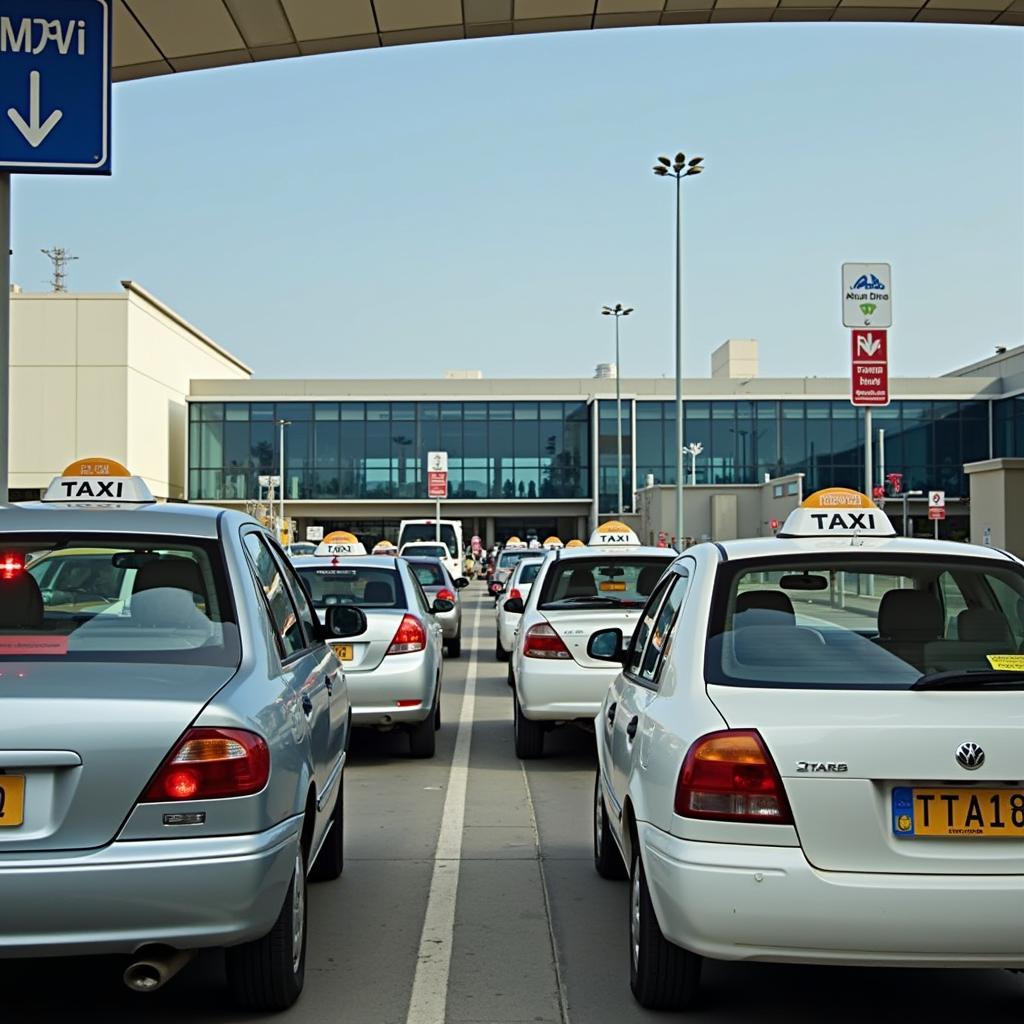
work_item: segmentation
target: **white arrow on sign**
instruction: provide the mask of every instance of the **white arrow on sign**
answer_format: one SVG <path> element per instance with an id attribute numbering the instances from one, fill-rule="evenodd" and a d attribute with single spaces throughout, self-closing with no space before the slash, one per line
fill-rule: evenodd
<path id="1" fill-rule="evenodd" d="M 868 334 L 857 336 L 857 341 L 858 351 L 866 353 L 869 357 L 873 356 L 881 347 L 881 340 L 873 338 L 869 332 Z"/>
<path id="2" fill-rule="evenodd" d="M 19 111 L 12 107 L 7 110 L 8 116 L 27 141 L 33 148 L 37 148 L 45 139 L 63 116 L 63 112 L 56 108 L 41 125 L 40 122 L 40 73 L 36 71 L 30 71 L 30 95 L 29 120 L 27 124 Z"/>

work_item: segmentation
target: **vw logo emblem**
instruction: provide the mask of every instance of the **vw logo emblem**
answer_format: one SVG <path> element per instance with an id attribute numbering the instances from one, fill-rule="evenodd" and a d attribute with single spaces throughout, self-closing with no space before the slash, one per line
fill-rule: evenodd
<path id="1" fill-rule="evenodd" d="M 965 769 L 970 770 L 975 770 L 981 767 L 985 761 L 985 755 L 984 751 L 977 743 L 971 742 L 965 742 L 958 747 L 955 753 L 955 758 L 958 764 Z"/>

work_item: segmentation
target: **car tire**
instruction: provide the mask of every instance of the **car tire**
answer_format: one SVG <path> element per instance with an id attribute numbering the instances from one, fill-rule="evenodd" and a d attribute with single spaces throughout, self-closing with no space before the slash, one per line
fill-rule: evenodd
<path id="1" fill-rule="evenodd" d="M 441 695 L 440 688 L 439 686 L 435 696 L 435 709 L 433 717 L 434 728 L 435 732 L 440 730 L 442 725 L 441 704 Z"/>
<path id="2" fill-rule="evenodd" d="M 410 726 L 408 732 L 411 757 L 415 759 L 428 759 L 434 757 L 436 748 L 436 730 L 435 723 L 437 716 L 436 709 L 423 720 Z"/>
<path id="3" fill-rule="evenodd" d="M 344 861 L 344 774 L 343 770 L 338 779 L 338 791 L 334 808 L 331 816 L 330 829 L 309 871 L 308 877 L 310 882 L 323 882 L 336 880 L 343 873 Z"/>
<path id="4" fill-rule="evenodd" d="M 509 687 L 514 689 L 515 683 L 515 679 L 511 663 L 509 663 L 507 671 L 507 683 Z"/>
<path id="5" fill-rule="evenodd" d="M 595 868 L 599 876 L 605 879 L 619 881 L 626 879 L 628 875 L 624 861 L 609 829 L 608 816 L 601 788 L 600 769 L 595 776 L 593 839 Z"/>
<path id="6" fill-rule="evenodd" d="M 514 693 L 514 742 L 516 755 L 521 759 L 537 759 L 542 757 L 545 737 L 545 731 L 543 723 L 530 720 L 523 715 L 518 696 Z"/>
<path id="7" fill-rule="evenodd" d="M 447 642 L 447 653 L 450 658 L 461 658 L 461 629 L 457 636 Z"/>
<path id="8" fill-rule="evenodd" d="M 270 931 L 262 938 L 229 948 L 225 951 L 226 975 L 236 1003 L 247 1009 L 260 1012 L 283 1011 L 295 1003 L 302 991 L 305 973 L 307 928 L 306 881 L 306 855 L 300 844 L 296 852 L 293 874 L 279 915 Z"/>
<path id="9" fill-rule="evenodd" d="M 496 637 L 495 646 L 495 656 L 497 661 L 502 662 L 506 662 L 510 660 L 510 653 L 502 646 L 500 634 Z"/>
<path id="10" fill-rule="evenodd" d="M 652 1010 L 685 1010 L 692 1005 L 699 986 L 702 961 L 700 957 L 669 942 L 664 936 L 657 921 L 639 851 L 634 850 L 630 875 L 629 896 L 629 937 L 630 983 L 634 997 L 642 1007 Z"/>

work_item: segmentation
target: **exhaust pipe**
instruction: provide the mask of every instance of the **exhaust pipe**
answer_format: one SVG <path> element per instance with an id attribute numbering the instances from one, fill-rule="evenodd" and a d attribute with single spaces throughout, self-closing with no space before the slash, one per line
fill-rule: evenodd
<path id="1" fill-rule="evenodd" d="M 196 954 L 196 950 L 169 950 L 165 953 L 155 951 L 145 959 L 135 961 L 124 971 L 123 978 L 124 984 L 133 991 L 144 993 L 154 992 L 162 987 L 193 959 Z"/>

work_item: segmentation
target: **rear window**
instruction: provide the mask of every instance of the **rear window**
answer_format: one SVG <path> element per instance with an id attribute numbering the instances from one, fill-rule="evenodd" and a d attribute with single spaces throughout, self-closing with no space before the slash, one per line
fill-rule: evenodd
<path id="1" fill-rule="evenodd" d="M 520 571 L 519 584 L 532 584 L 536 579 L 539 572 L 540 568 L 543 563 L 539 561 L 535 561 L 524 564 Z"/>
<path id="2" fill-rule="evenodd" d="M 601 556 L 582 558 L 561 559 L 553 563 L 547 572 L 538 604 L 541 609 L 622 607 L 627 608 L 644 606 L 663 572 L 671 563 L 674 557 L 629 557 L 618 553 L 615 557 Z"/>
<path id="3" fill-rule="evenodd" d="M 404 553 L 410 555 L 443 558 L 449 557 L 449 553 L 444 545 L 434 545 L 418 544 L 413 548 L 409 549 Z"/>
<path id="4" fill-rule="evenodd" d="M 234 666 L 240 662 L 239 636 L 222 556 L 218 544 L 162 537 L 52 534 L 6 535 L 0 542 L 0 660 L 46 657 L 70 661 L 115 661 Z"/>
<path id="5" fill-rule="evenodd" d="M 396 570 L 376 567 L 336 567 L 325 565 L 300 567 L 297 571 L 309 589 L 314 606 L 319 609 L 338 604 L 348 604 L 366 608 L 406 608 L 406 602 L 399 574 Z"/>
<path id="6" fill-rule="evenodd" d="M 505 551 L 500 554 L 498 561 L 498 568 L 509 568 L 513 567 L 524 558 L 531 554 L 528 549 L 521 551 Z"/>
<path id="7" fill-rule="evenodd" d="M 980 561 L 884 558 L 819 556 L 784 561 L 745 562 L 720 566 L 710 622 L 705 667 L 707 682 L 744 686 L 827 688 L 909 688 L 923 677 L 947 673 L 988 672 L 1021 664 L 1016 659 L 1024 642 L 1024 574 L 1015 564 Z"/>
<path id="8" fill-rule="evenodd" d="M 439 564 L 427 562 L 411 562 L 410 567 L 413 573 L 421 585 L 426 587 L 433 586 L 441 586 L 445 584 L 445 580 L 443 570 Z"/>
<path id="9" fill-rule="evenodd" d="M 399 541 L 400 546 L 415 541 L 434 541 L 438 539 L 438 531 L 435 523 L 415 523 L 406 525 L 402 531 Z M 449 524 L 441 524 L 439 532 L 440 541 L 445 547 L 445 556 L 458 557 L 458 540 L 454 527 Z"/>

